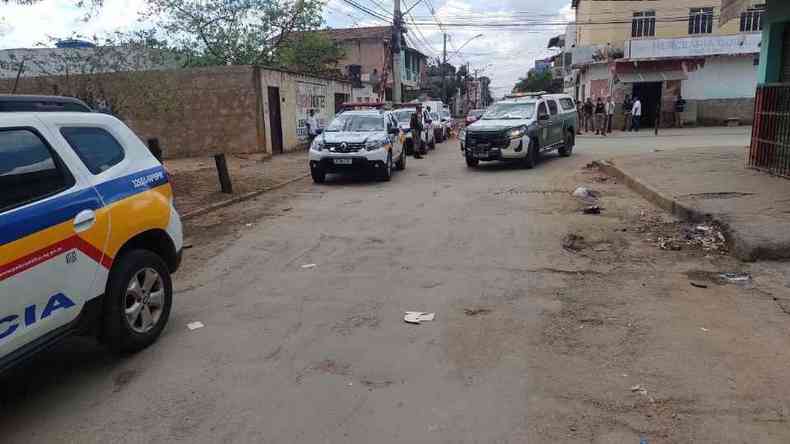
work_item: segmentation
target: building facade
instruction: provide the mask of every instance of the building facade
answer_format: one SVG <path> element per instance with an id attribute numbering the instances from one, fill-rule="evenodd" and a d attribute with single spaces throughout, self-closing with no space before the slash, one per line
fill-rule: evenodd
<path id="1" fill-rule="evenodd" d="M 330 29 L 317 32 L 339 44 L 345 54 L 339 63 L 339 67 L 352 78 L 358 77 L 363 89 L 367 84 L 376 94 L 375 100 L 391 100 L 393 83 L 391 44 L 393 29 L 391 26 L 367 27 L 341 29 Z M 423 84 L 427 76 L 427 56 L 414 49 L 403 44 L 400 53 L 400 61 L 402 86 L 405 91 L 418 91 Z M 353 95 L 362 98 L 370 97 L 367 91 L 362 91 Z"/>
<path id="2" fill-rule="evenodd" d="M 622 103 L 626 95 L 638 96 L 643 104 L 643 125 L 650 126 L 657 122 L 665 126 L 673 123 L 672 115 L 676 98 L 680 95 L 688 102 L 682 119 L 689 124 L 716 125 L 732 122 L 750 124 L 753 118 L 754 92 L 757 81 L 761 37 L 766 0 L 750 0 L 737 19 L 720 24 L 721 0 L 573 0 L 576 19 L 573 31 L 575 46 L 571 48 L 573 72 L 570 81 L 566 78 L 566 88 L 572 83 L 572 91 L 578 99 L 613 96 L 617 103 Z"/>

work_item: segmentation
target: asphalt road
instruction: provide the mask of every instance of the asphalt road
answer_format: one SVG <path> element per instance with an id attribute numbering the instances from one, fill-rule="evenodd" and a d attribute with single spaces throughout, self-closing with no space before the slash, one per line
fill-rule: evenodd
<path id="1" fill-rule="evenodd" d="M 139 354 L 117 358 L 84 339 L 69 340 L 4 381 L 0 430 L 3 442 L 224 443 L 477 443 L 640 442 L 789 442 L 790 405 L 788 319 L 770 295 L 781 293 L 788 268 L 782 264 L 743 265 L 725 256 L 695 250 L 665 251 L 656 248 L 656 233 L 679 229 L 677 224 L 623 187 L 583 167 L 592 160 L 626 150 L 673 149 L 684 142 L 668 136 L 664 139 L 581 139 L 572 158 L 549 156 L 533 171 L 498 163 L 468 170 L 454 142 L 441 145 L 424 160 L 413 160 L 388 183 L 341 179 L 319 186 L 306 180 L 191 223 L 186 263 L 176 278 L 176 299 L 170 324 L 158 343 Z M 602 215 L 584 215 L 570 192 L 581 183 L 602 192 Z M 756 276 L 753 285 L 737 286 L 705 281 L 706 271 L 745 270 Z M 435 312 L 436 320 L 417 325 L 403 323 L 404 311 Z M 562 248 L 568 233 L 584 237 L 579 247 Z M 202 321 L 206 327 L 191 332 L 185 326 L 189 321 Z M 697 137 L 709 144 L 711 136 L 733 141 L 732 133 Z M 690 276 L 708 287 L 689 286 Z"/>

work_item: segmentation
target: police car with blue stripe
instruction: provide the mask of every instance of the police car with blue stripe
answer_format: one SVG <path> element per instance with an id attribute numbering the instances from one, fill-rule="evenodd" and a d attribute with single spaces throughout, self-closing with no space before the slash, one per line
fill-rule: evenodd
<path id="1" fill-rule="evenodd" d="M 89 112 L 42 112 L 0 112 L 0 372 L 43 349 L 64 336 L 78 332 L 96 334 L 103 343 L 117 351 L 136 351 L 154 342 L 166 325 L 172 303 L 172 275 L 181 262 L 182 230 L 180 218 L 173 205 L 173 193 L 166 170 L 134 133 L 114 116 Z"/>

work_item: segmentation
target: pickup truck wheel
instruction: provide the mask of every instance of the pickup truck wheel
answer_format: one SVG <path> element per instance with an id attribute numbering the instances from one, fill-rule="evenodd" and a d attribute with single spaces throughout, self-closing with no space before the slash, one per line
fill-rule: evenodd
<path id="1" fill-rule="evenodd" d="M 433 138 L 430 143 L 429 146 L 430 149 L 433 150 L 434 150 L 436 146 L 436 142 L 435 138 Z"/>
<path id="2" fill-rule="evenodd" d="M 311 174 L 312 178 L 315 183 L 324 183 L 325 181 L 326 175 L 325 171 L 320 168 L 321 167 L 317 167 L 312 169 L 311 170 Z"/>
<path id="3" fill-rule="evenodd" d="M 564 138 L 563 145 L 558 151 L 560 156 L 565 157 L 570 156 L 574 147 L 575 141 L 575 136 L 573 131 L 567 131 Z"/>
<path id="4" fill-rule="evenodd" d="M 167 322 L 172 304 L 172 283 L 169 270 L 163 259 L 153 252 L 146 250 L 132 250 L 122 255 L 116 262 L 110 273 L 104 300 L 103 339 L 110 349 L 116 352 L 133 352 L 145 348 L 157 339 Z"/>
<path id="5" fill-rule="evenodd" d="M 384 168 L 380 170 L 379 175 L 379 181 L 390 181 L 391 179 L 393 167 L 393 162 L 391 150 L 388 154 L 386 162 Z"/>
<path id="6" fill-rule="evenodd" d="M 467 166 L 470 168 L 474 168 L 478 166 L 479 164 L 479 160 L 475 158 L 468 154 L 466 154 L 465 157 Z"/>
<path id="7" fill-rule="evenodd" d="M 524 159 L 524 165 L 527 169 L 531 169 L 537 164 L 538 156 L 538 147 L 536 142 L 531 138 L 529 145 L 526 155 Z"/>
<path id="8" fill-rule="evenodd" d="M 396 163 L 396 166 L 397 170 L 401 171 L 405 170 L 406 166 L 406 154 L 405 149 L 402 149 L 400 154 L 399 159 Z"/>

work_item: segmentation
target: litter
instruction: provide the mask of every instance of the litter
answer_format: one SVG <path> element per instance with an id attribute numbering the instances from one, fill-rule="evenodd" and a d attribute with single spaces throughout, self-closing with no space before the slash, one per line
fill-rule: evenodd
<path id="1" fill-rule="evenodd" d="M 249 223 L 245 224 L 245 227 L 252 227 L 253 225 L 252 223 Z"/>
<path id="2" fill-rule="evenodd" d="M 305 264 L 300 267 L 303 269 L 309 269 L 314 268 L 318 265 L 313 263 L 311 264 Z"/>
<path id="3" fill-rule="evenodd" d="M 583 236 L 572 233 L 568 233 L 563 237 L 562 244 L 563 248 L 570 251 L 577 252 L 582 250 L 587 247 Z"/>
<path id="4" fill-rule="evenodd" d="M 194 321 L 187 324 L 188 329 L 190 330 L 194 330 L 205 327 L 204 326 L 204 324 L 202 322 L 198 321 Z"/>
<path id="5" fill-rule="evenodd" d="M 638 393 L 642 395 L 647 396 L 647 390 L 641 385 L 636 385 L 632 387 L 631 386 L 631 391 L 635 393 Z"/>
<path id="6" fill-rule="evenodd" d="M 702 289 L 708 288 L 708 286 L 704 284 L 700 284 L 695 282 L 690 282 L 690 285 L 697 288 L 704 288 Z"/>
<path id="7" fill-rule="evenodd" d="M 573 191 L 573 196 L 583 200 L 590 201 L 594 200 L 598 198 L 598 193 L 588 188 L 579 186 Z"/>
<path id="8" fill-rule="evenodd" d="M 435 313 L 417 312 L 408 311 L 405 312 L 404 321 L 408 323 L 419 324 L 424 321 L 433 321 L 435 318 Z"/>
<path id="9" fill-rule="evenodd" d="M 738 283 L 742 283 L 751 280 L 751 276 L 747 273 L 729 272 L 725 273 L 722 273 L 719 275 L 721 278 L 730 282 Z"/>
<path id="10" fill-rule="evenodd" d="M 188 249 L 193 248 L 193 244 L 184 244 L 182 248 L 184 249 Z"/>
<path id="11" fill-rule="evenodd" d="M 592 214 L 596 215 L 601 213 L 601 207 L 597 206 L 592 206 L 584 208 L 583 211 L 584 214 Z"/>
<path id="12" fill-rule="evenodd" d="M 491 312 L 491 310 L 486 308 L 473 308 L 475 309 L 466 308 L 465 310 L 464 308 L 464 313 L 468 316 L 474 316 L 487 314 Z"/>
<path id="13" fill-rule="evenodd" d="M 708 332 L 710 330 L 706 329 L 708 328 L 700 327 L 700 330 L 704 332 Z"/>

